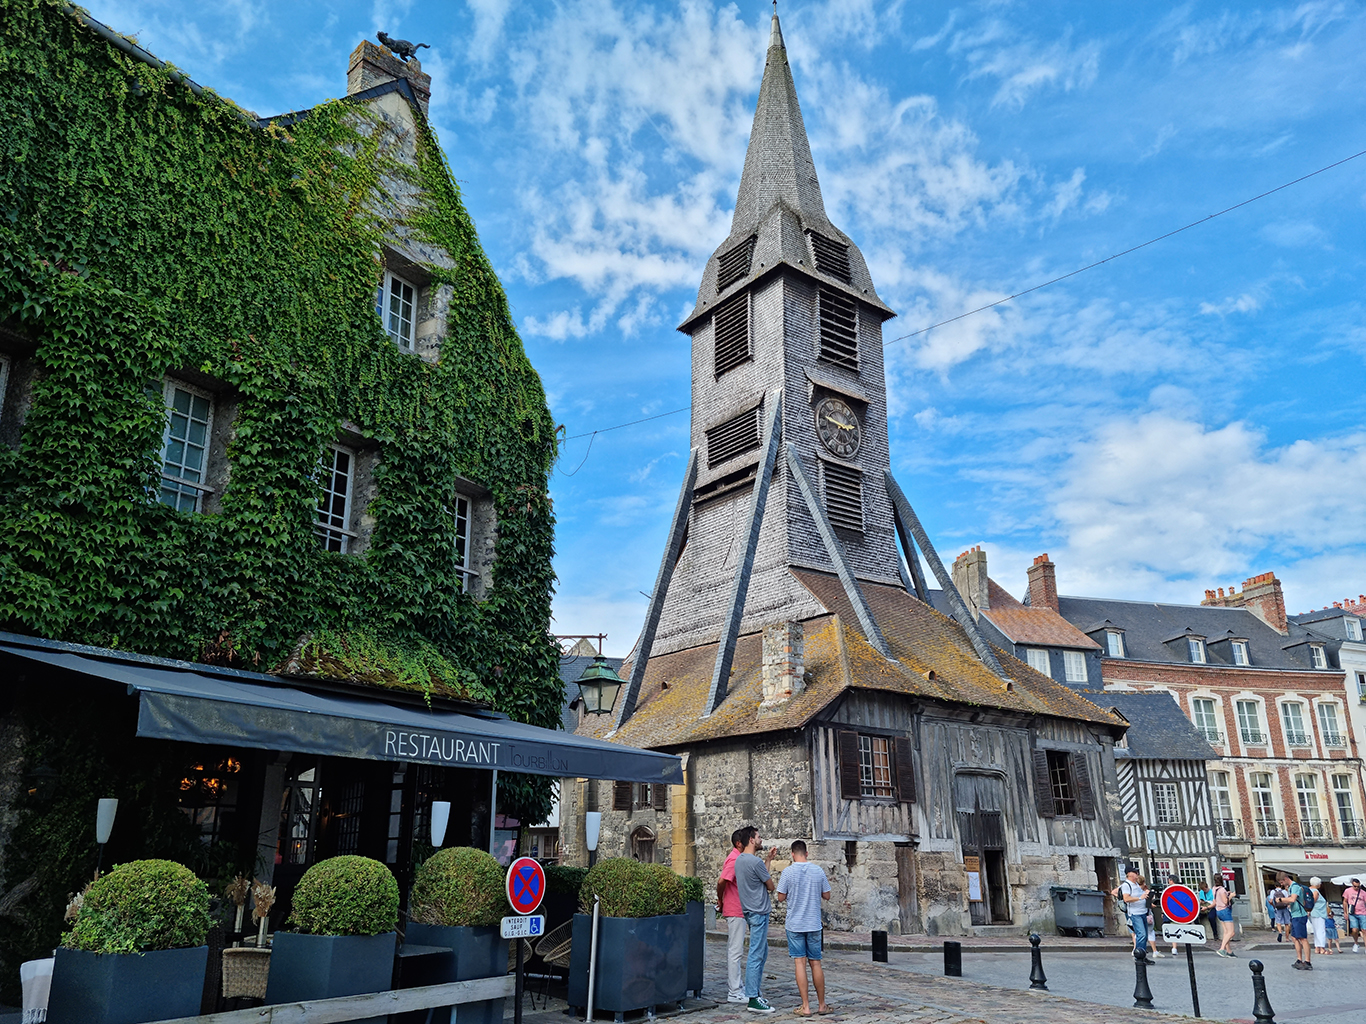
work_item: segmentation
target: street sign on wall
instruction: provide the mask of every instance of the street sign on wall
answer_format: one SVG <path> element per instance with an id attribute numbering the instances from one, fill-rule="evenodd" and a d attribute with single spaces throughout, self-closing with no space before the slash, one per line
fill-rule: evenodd
<path id="1" fill-rule="evenodd" d="M 506 881 L 506 890 L 510 905 L 517 914 L 524 915 L 532 914 L 540 904 L 545 894 L 546 882 L 544 870 L 537 861 L 529 857 L 522 857 L 513 861 L 509 868 Z"/>

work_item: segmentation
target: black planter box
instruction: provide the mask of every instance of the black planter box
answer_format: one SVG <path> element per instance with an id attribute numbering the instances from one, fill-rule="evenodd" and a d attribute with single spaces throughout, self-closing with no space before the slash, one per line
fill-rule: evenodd
<path id="1" fill-rule="evenodd" d="M 600 917 L 599 922 L 597 977 L 594 993 L 594 1011 L 620 1013 L 680 1002 L 687 993 L 689 968 L 689 914 L 639 918 Z M 571 1007 L 582 1008 L 587 1004 L 588 973 L 592 915 L 576 914 L 574 918 L 568 1001 Z"/>
<path id="2" fill-rule="evenodd" d="M 63 948 L 56 949 L 47 1020 L 55 1024 L 132 1024 L 199 1015 L 209 949 L 203 946 L 137 954 L 99 954 Z"/>
<path id="3" fill-rule="evenodd" d="M 393 932 L 372 936 L 326 936 L 277 931 L 273 936 L 270 971 L 265 1000 L 266 1005 L 371 993 L 389 990 L 393 974 L 397 935 Z M 356 1024 L 385 1024 L 384 1015 L 356 1022 Z"/>
<path id="4" fill-rule="evenodd" d="M 705 956 L 705 920 L 703 903 L 696 901 L 689 901 L 686 906 L 688 945 L 687 978 L 687 989 L 697 997 L 701 996 L 703 987 Z"/>
<path id="5" fill-rule="evenodd" d="M 482 978 L 501 977 L 507 973 L 508 941 L 501 938 L 498 926 L 474 927 L 443 926 L 409 923 L 405 936 L 405 946 L 450 947 L 450 953 L 422 957 L 420 963 L 411 970 L 405 970 L 404 987 L 416 987 Z M 459 1005 L 454 1015 L 450 1007 L 434 1009 L 429 1024 L 449 1024 L 454 1016 L 463 1024 L 500 1024 L 503 1018 L 505 999 L 500 998 Z M 394 1017 L 396 1022 L 422 1024 L 429 1021 L 426 1010 Z"/>

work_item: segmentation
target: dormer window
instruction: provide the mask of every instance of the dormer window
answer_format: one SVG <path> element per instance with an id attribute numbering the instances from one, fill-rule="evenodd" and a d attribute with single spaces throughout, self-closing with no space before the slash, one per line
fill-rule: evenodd
<path id="1" fill-rule="evenodd" d="M 1328 668 L 1326 654 L 1323 645 L 1319 644 L 1310 644 L 1310 652 L 1312 664 L 1315 669 L 1324 669 Z"/>
<path id="2" fill-rule="evenodd" d="M 1124 638 L 1122 632 L 1115 630 L 1106 630 L 1106 644 L 1108 656 L 1112 658 L 1125 658 Z"/>
<path id="3" fill-rule="evenodd" d="M 1206 655 L 1205 642 L 1203 638 L 1193 637 L 1187 636 L 1188 654 L 1191 663 L 1200 664 L 1204 664 L 1207 660 Z"/>
<path id="4" fill-rule="evenodd" d="M 1246 666 L 1250 665 L 1248 642 L 1244 640 L 1233 640 L 1230 644 L 1233 663 L 1237 666 Z"/>
<path id="5" fill-rule="evenodd" d="M 376 298 L 376 312 L 386 332 L 402 352 L 414 352 L 414 313 L 416 289 L 410 282 L 390 272 L 386 272 Z"/>
<path id="6" fill-rule="evenodd" d="M 1347 638 L 1353 641 L 1361 641 L 1363 637 L 1361 623 L 1358 619 L 1346 618 L 1345 622 Z"/>
<path id="7" fill-rule="evenodd" d="M 1028 665 L 1036 671 L 1046 676 L 1051 675 L 1049 654 L 1048 650 L 1039 648 L 1027 648 L 1025 652 Z"/>
<path id="8" fill-rule="evenodd" d="M 1070 682 L 1087 682 L 1087 675 L 1085 653 L 1077 651 L 1063 651 L 1064 659 L 1065 681 Z"/>

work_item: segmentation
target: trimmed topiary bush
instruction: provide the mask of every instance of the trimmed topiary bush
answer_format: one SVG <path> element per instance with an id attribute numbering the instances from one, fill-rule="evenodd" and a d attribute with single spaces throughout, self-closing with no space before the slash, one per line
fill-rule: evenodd
<path id="1" fill-rule="evenodd" d="M 563 865 L 550 865 L 544 867 L 547 881 L 547 895 L 562 894 L 577 898 L 589 869 Z"/>
<path id="2" fill-rule="evenodd" d="M 601 861 L 588 871 L 580 891 L 580 905 L 583 912 L 591 914 L 595 895 L 601 898 L 600 913 L 606 916 L 637 918 L 682 914 L 685 908 L 683 880 L 666 865 L 642 864 L 629 858 L 614 858 Z"/>
<path id="3" fill-rule="evenodd" d="M 684 888 L 685 902 L 705 902 L 707 890 L 705 883 L 699 878 L 691 876 L 682 876 L 681 881 Z"/>
<path id="4" fill-rule="evenodd" d="M 424 862 L 417 871 L 412 891 L 411 919 L 418 923 L 442 926 L 473 927 L 497 925 L 507 911 L 505 872 L 497 860 L 485 851 L 473 848 L 458 847 L 442 849 Z"/>
<path id="5" fill-rule="evenodd" d="M 125 954 L 204 946 L 211 923 L 209 912 L 210 897 L 206 885 L 184 866 L 169 860 L 141 860 L 118 866 L 92 884 L 86 893 L 75 924 L 63 939 L 64 947 L 102 954 Z"/>
<path id="6" fill-rule="evenodd" d="M 293 894 L 290 923 L 303 934 L 342 936 L 373 936 L 397 930 L 399 895 L 397 882 L 387 866 L 371 858 L 348 855 L 324 860 L 310 867 L 301 878 Z"/>

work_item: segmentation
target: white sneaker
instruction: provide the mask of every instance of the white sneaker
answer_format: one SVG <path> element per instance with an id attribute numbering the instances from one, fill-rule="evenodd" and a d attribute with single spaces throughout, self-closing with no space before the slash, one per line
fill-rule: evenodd
<path id="1" fill-rule="evenodd" d="M 742 994 L 741 994 L 739 995 L 728 995 L 727 1001 L 731 1003 L 747 1003 L 749 998 Z"/>
<path id="2" fill-rule="evenodd" d="M 1177 947 L 1172 947 L 1171 953 L 1170 955 L 1174 958 L 1179 955 Z"/>
<path id="3" fill-rule="evenodd" d="M 1359 944 L 1354 944 L 1352 948 L 1352 952 L 1356 953 L 1360 951 L 1360 947 Z"/>
<path id="4" fill-rule="evenodd" d="M 1154 958 L 1163 958 L 1167 955 L 1157 950 L 1153 950 L 1151 954 Z"/>

